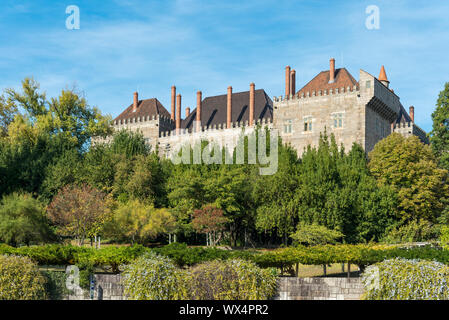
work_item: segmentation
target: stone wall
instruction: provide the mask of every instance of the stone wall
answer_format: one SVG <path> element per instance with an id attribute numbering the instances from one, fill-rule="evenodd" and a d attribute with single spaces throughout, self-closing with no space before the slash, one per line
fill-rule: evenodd
<path id="1" fill-rule="evenodd" d="M 360 278 L 307 278 L 285 277 L 278 280 L 279 289 L 278 294 L 275 298 L 277 300 L 359 300 L 364 291 Z"/>
<path id="2" fill-rule="evenodd" d="M 359 278 L 307 278 L 283 277 L 278 280 L 279 290 L 275 300 L 358 300 L 363 293 L 363 286 Z M 123 300 L 123 286 L 121 283 L 121 275 L 101 274 L 95 274 L 95 280 L 94 295 L 93 300 Z M 91 300 L 89 290 L 77 289 L 73 294 L 66 297 L 67 300 Z"/>

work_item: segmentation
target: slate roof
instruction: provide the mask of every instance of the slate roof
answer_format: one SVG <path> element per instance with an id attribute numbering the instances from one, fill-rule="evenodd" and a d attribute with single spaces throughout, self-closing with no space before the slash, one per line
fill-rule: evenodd
<path id="1" fill-rule="evenodd" d="M 329 70 L 321 72 L 310 81 L 301 89 L 296 93 L 299 94 L 310 92 L 311 95 L 313 91 L 318 92 L 319 90 L 323 91 L 325 90 L 346 88 L 345 89 L 349 86 L 352 92 L 354 85 L 359 86 L 358 82 L 355 79 L 349 72 L 346 68 L 340 68 L 335 70 L 335 80 L 333 83 L 329 83 L 330 76 L 330 72 Z"/>
<path id="2" fill-rule="evenodd" d="M 402 123 L 411 122 L 411 118 L 403 106 L 401 105 L 398 117 L 396 121 L 396 123 Z"/>
<path id="3" fill-rule="evenodd" d="M 222 95 L 207 97 L 202 100 L 201 125 L 210 127 L 216 125 L 226 124 L 227 120 L 227 94 Z M 232 93 L 232 122 L 244 122 L 249 121 L 249 91 Z M 264 119 L 273 119 L 273 105 L 272 101 L 268 96 L 263 89 L 255 90 L 255 105 L 254 116 L 255 120 Z M 182 120 L 181 128 L 191 130 L 196 119 L 196 112 L 197 108 L 195 108 L 186 119 Z"/>
<path id="4" fill-rule="evenodd" d="M 121 120 L 138 117 L 144 117 L 158 115 L 162 115 L 166 117 L 170 117 L 170 113 L 166 109 L 155 97 L 151 99 L 139 100 L 137 110 L 133 113 L 133 104 L 132 104 L 122 112 L 119 116 L 114 119 L 114 121 Z"/>

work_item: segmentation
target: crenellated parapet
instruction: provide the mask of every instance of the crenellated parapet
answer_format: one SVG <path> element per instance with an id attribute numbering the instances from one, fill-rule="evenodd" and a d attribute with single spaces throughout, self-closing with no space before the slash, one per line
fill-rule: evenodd
<path id="1" fill-rule="evenodd" d="M 227 123 L 223 123 L 209 126 L 201 126 L 199 131 L 190 131 L 186 129 L 180 129 L 178 133 L 176 130 L 162 131 L 160 132 L 159 137 L 179 136 L 194 135 L 200 133 L 206 133 L 225 132 L 230 129 L 250 127 L 248 121 L 240 122 L 231 122 L 231 127 L 227 129 Z M 272 118 L 262 118 L 264 119 L 259 119 L 255 121 L 255 125 L 267 125 L 272 124 Z M 196 124 L 192 127 L 196 128 Z"/>
<path id="2" fill-rule="evenodd" d="M 414 123 L 414 122 L 409 121 L 407 122 L 403 122 L 395 123 L 393 128 L 393 132 L 399 133 L 405 137 L 409 137 L 413 135 L 415 135 L 424 143 L 429 144 L 429 141 L 426 132 Z"/>
<path id="3" fill-rule="evenodd" d="M 285 96 L 273 97 L 273 101 L 276 102 L 283 102 L 301 99 L 308 99 L 317 97 L 328 96 L 332 96 L 342 94 L 353 93 L 359 91 L 359 86 L 355 85 L 351 87 L 350 86 L 346 87 L 339 88 L 326 90 L 321 90 L 309 92 L 304 92 L 298 93 L 294 95 Z"/>

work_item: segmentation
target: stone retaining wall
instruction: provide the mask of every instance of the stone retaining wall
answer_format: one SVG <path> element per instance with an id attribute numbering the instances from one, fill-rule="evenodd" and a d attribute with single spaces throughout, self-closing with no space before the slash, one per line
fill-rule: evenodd
<path id="1" fill-rule="evenodd" d="M 363 286 L 359 278 L 307 278 L 283 277 L 278 280 L 279 290 L 275 300 L 358 300 L 363 293 Z M 94 295 L 93 300 L 123 300 L 123 286 L 121 283 L 121 275 L 101 274 L 96 274 L 95 278 Z M 89 300 L 91 299 L 89 290 L 83 290 L 79 288 L 73 294 L 66 297 L 69 300 Z"/>
<path id="2" fill-rule="evenodd" d="M 275 299 L 278 300 L 359 300 L 364 291 L 360 278 L 306 278 L 286 277 L 278 279 L 279 288 L 279 292 Z"/>

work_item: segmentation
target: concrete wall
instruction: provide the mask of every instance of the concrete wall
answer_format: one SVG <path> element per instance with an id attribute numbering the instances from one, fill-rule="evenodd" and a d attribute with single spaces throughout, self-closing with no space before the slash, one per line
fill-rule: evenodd
<path id="1" fill-rule="evenodd" d="M 283 277 L 278 280 L 279 291 L 274 300 L 358 300 L 363 293 L 363 286 L 359 278 L 307 278 Z M 101 274 L 95 274 L 96 281 L 94 291 L 94 296 L 93 300 L 123 300 L 123 287 L 121 283 L 121 275 Z M 65 298 L 68 300 L 91 300 L 89 290 L 85 290 L 79 289 L 71 295 Z"/>
<path id="2" fill-rule="evenodd" d="M 279 292 L 275 299 L 278 300 L 359 300 L 364 291 L 360 278 L 307 278 L 285 277 L 278 280 L 279 286 Z"/>

